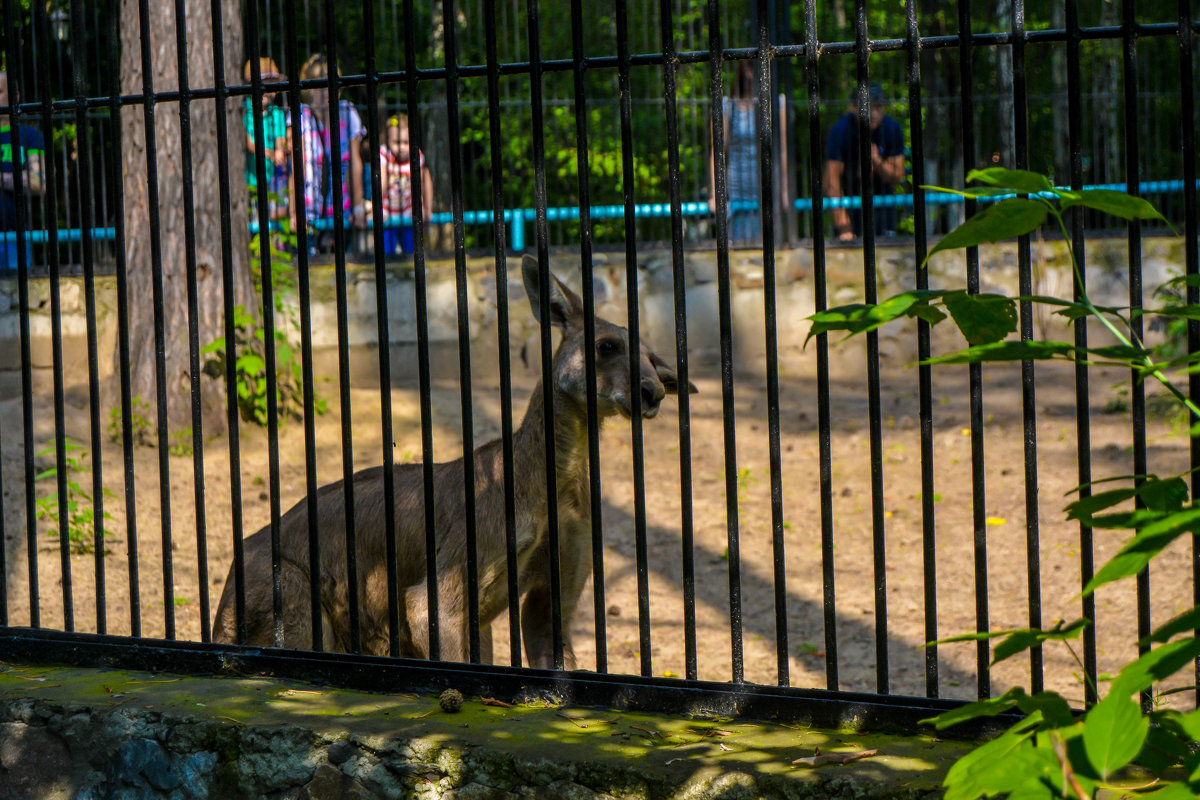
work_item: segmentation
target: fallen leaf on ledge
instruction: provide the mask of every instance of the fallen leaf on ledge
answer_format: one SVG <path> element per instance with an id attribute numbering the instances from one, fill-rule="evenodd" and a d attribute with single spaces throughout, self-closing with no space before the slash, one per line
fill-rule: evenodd
<path id="1" fill-rule="evenodd" d="M 828 764 L 844 765 L 879 754 L 877 750 L 858 751 L 853 753 L 831 753 L 821 754 L 818 749 L 813 756 L 796 759 L 791 764 L 796 765 L 802 765 L 812 767 L 816 767 Z"/>
<path id="2" fill-rule="evenodd" d="M 506 708 L 513 708 L 512 704 L 490 697 L 482 697 L 481 700 L 482 704 L 486 706 L 492 706 Z"/>

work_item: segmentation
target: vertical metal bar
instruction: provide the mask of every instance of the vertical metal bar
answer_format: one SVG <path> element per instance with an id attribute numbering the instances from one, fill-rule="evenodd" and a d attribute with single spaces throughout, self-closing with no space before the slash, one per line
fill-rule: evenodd
<path id="1" fill-rule="evenodd" d="M 775 193 L 772 76 L 773 48 L 768 0 L 757 0 L 758 32 L 758 108 L 757 131 L 760 160 L 760 216 L 763 259 L 764 313 L 768 428 L 771 493 L 773 571 L 776 634 L 777 682 L 781 687 L 790 684 L 790 668 L 788 652 L 786 569 L 782 496 L 782 471 L 779 408 L 779 382 L 775 258 Z"/>
<path id="2" fill-rule="evenodd" d="M 640 386 L 640 310 L 637 277 L 637 246 L 636 237 L 634 151 L 632 120 L 632 95 L 628 0 L 615 0 L 618 56 L 618 78 L 622 151 L 622 175 L 628 329 L 630 345 L 630 381 Z M 637 564 L 643 565 L 646 536 L 646 515 L 644 449 L 640 391 L 633 395 L 631 422 L 631 436 L 633 469 L 635 549 L 639 552 Z M 695 641 L 694 592 L 689 531 L 683 530 L 683 550 L 685 610 L 685 638 L 692 646 L 684 654 L 689 678 L 695 678 Z M 639 625 L 648 625 L 648 617 L 644 616 L 639 599 Z M 691 609 L 690 627 L 687 615 Z M 639 573 L 639 587 L 643 578 Z"/>
<path id="3" fill-rule="evenodd" d="M 1025 359 L 1021 362 L 1024 458 L 1028 613 L 1030 628 L 1041 628 L 1041 597 L 1037 453 L 1037 422 L 1034 361 Z M 1025 60 L 1025 36 L 1024 0 L 1011 0 L 1015 165 L 1017 169 L 1028 169 L 1028 105 Z M 1024 298 L 1033 295 L 1030 243 L 1029 235 L 1018 237 L 1019 292 Z M 1043 688 L 1043 648 L 1038 644 L 1030 649 L 1030 679 L 1031 693 L 1041 692 Z M 1022 341 L 1031 341 L 1033 337 L 1032 302 L 1020 301 L 1020 328 Z"/>
<path id="4" fill-rule="evenodd" d="M 89 415 L 91 435 L 93 516 L 94 524 L 94 556 L 96 633 L 107 633 L 105 563 L 105 522 L 100 404 L 98 341 L 96 317 L 94 246 L 93 233 L 94 215 L 92 185 L 92 160 L 90 144 L 90 125 L 87 114 L 87 88 L 83 77 L 88 53 L 82 8 L 71 8 L 70 24 L 75 44 L 72 62 L 72 85 L 75 103 L 75 122 L 78 141 L 78 181 L 85 186 L 79 191 L 85 303 L 89 398 Z"/>
<path id="5" fill-rule="evenodd" d="M 1200 272 L 1200 235 L 1198 231 L 1196 183 L 1197 177 L 1196 153 L 1194 63 L 1191 0 L 1178 0 L 1178 24 L 1181 112 L 1181 137 L 1184 158 L 1185 274 L 1190 277 L 1187 290 L 1187 301 L 1190 306 L 1200 303 L 1200 288 L 1196 284 L 1196 277 Z M 1200 534 L 1192 533 L 1193 586 L 1193 603 L 1200 606 Z M 1200 439 L 1190 437 L 1190 460 L 1192 467 L 1192 496 L 1196 497 L 1200 489 Z M 1200 352 L 1200 321 L 1188 320 L 1189 354 Z M 1193 402 L 1200 402 L 1200 376 L 1193 372 L 1189 377 L 1189 396 Z M 1200 686 L 1200 658 L 1194 664 L 1195 683 Z M 1194 695 L 1194 703 L 1200 706 L 1200 691 Z"/>
<path id="6" fill-rule="evenodd" d="M 1072 190 L 1078 191 L 1083 185 L 1082 91 L 1080 69 L 1080 46 L 1082 34 L 1078 18 L 1078 0 L 1066 0 L 1068 107 L 1068 131 L 1070 158 L 1070 181 Z M 1091 496 L 1091 447 L 1089 370 L 1085 362 L 1075 361 L 1075 376 L 1078 480 L 1081 500 Z M 1083 639 L 1084 683 L 1085 704 L 1089 706 L 1097 701 L 1097 677 L 1098 673 L 1095 625 L 1096 615 L 1094 594 L 1082 596 L 1082 616 L 1091 623 L 1084 628 Z M 1072 248 L 1077 268 L 1073 282 L 1073 299 L 1078 302 L 1086 295 L 1086 258 L 1083 208 L 1072 211 Z M 1080 568 L 1081 588 L 1089 583 L 1094 574 L 1094 556 L 1093 533 L 1091 527 L 1080 523 Z M 1074 344 L 1082 349 L 1087 347 L 1087 319 L 1082 318 L 1074 322 Z"/>
<path id="7" fill-rule="evenodd" d="M 868 405 L 871 475 L 875 621 L 876 677 L 877 690 L 881 695 L 889 692 L 889 666 L 887 636 L 886 542 L 884 519 L 882 423 L 878 331 L 869 331 L 867 335 Z M 875 233 L 869 109 L 869 62 L 870 48 L 865 0 L 856 0 L 856 61 L 858 88 L 858 137 L 862 216 L 865 303 L 877 303 L 877 290 L 875 252 Z"/>
<path id="8" fill-rule="evenodd" d="M 1122 35 L 1126 192 L 1134 196 L 1140 196 L 1139 175 L 1139 138 L 1137 47 L 1139 32 L 1134 3 L 1124 0 L 1122 4 Z M 1128 259 L 1130 326 L 1134 342 L 1141 342 L 1143 337 L 1142 294 L 1141 224 L 1138 219 L 1129 220 L 1128 241 Z M 1136 484 L 1141 484 L 1147 471 L 1146 410 L 1144 384 L 1136 370 L 1131 373 L 1130 389 L 1132 426 L 1133 467 Z M 1149 645 L 1142 643 L 1151 631 L 1149 566 L 1136 575 L 1138 653 L 1143 654 L 1149 650 Z M 1152 695 L 1148 690 L 1141 693 L 1141 703 L 1144 713 L 1151 711 Z"/>
<path id="9" fill-rule="evenodd" d="M 828 334 L 817 335 L 817 391 L 819 454 L 819 486 L 821 513 L 821 537 L 824 639 L 826 658 L 826 689 L 833 691 L 839 689 L 832 495 L 831 437 Z M 814 280 L 814 305 L 817 312 L 827 309 L 827 279 L 824 236 L 822 127 L 820 113 L 819 61 L 820 51 L 815 0 L 805 0 L 805 69 L 808 87 L 809 165 L 813 211 L 812 215 Z"/>
<path id="10" fill-rule="evenodd" d="M 141 614 L 136 503 L 135 468 L 133 453 L 129 305 L 125 240 L 124 191 L 121 160 L 123 151 L 120 70 L 120 59 L 110 57 L 108 77 L 110 91 L 108 102 L 110 116 L 113 121 L 113 149 L 115 184 L 115 201 L 113 211 L 115 233 L 113 250 L 116 262 L 118 367 L 121 399 L 123 478 L 126 519 L 126 541 L 131 637 L 141 637 Z M 120 39 L 120 14 L 109 14 L 109 46 L 115 52 Z M 31 452 L 31 416 L 27 415 L 25 423 L 27 457 Z M 27 347 L 27 317 L 23 310 L 22 319 L 23 348 Z M 28 367 L 28 349 L 23 349 L 23 363 Z"/>
<path id="11" fill-rule="evenodd" d="M 710 60 L 710 98 L 713 182 L 717 251 L 718 306 L 722 387 L 722 426 L 723 438 L 727 541 L 739 541 L 739 513 L 737 499 L 736 425 L 734 383 L 732 318 L 728 226 L 728 184 L 723 82 L 724 64 L 719 0 L 708 0 L 707 8 Z M 695 680 L 697 658 L 694 565 L 689 539 L 684 558 L 685 624 L 686 655 L 689 679 Z"/>
<path id="12" fill-rule="evenodd" d="M 355 498 L 352 428 L 352 411 L 350 393 L 348 314 L 345 222 L 343 212 L 345 187 L 343 183 L 341 164 L 341 124 L 340 78 L 336 42 L 333 31 L 337 30 L 337 11 L 333 0 L 324 2 L 327 57 L 324 91 L 328 93 L 328 123 L 330 172 L 332 180 L 335 287 L 337 310 L 338 350 L 343 479 L 345 517 L 346 572 L 351 652 L 359 653 L 362 649 L 359 601 L 355 513 Z"/>
<path id="13" fill-rule="evenodd" d="M 561 578 L 559 560 L 559 538 L 555 438 L 551 339 L 549 327 L 549 300 L 550 272 L 548 259 L 547 202 L 542 83 L 543 68 L 540 45 L 540 24 L 538 0 L 526 0 L 526 17 L 530 67 L 531 107 L 533 134 L 533 155 L 535 174 L 535 203 L 538 261 L 541 266 L 539 282 L 541 333 L 542 394 L 545 413 L 544 425 L 546 484 L 548 511 L 553 666 L 558 669 L 563 668 L 563 624 L 561 612 Z"/>
<path id="14" fill-rule="evenodd" d="M 193 478 L 197 551 L 198 587 L 201 622 L 201 641 L 209 642 L 211 626 L 210 620 L 205 505 L 204 448 L 200 377 L 197 276 L 191 130 L 191 103 L 188 70 L 186 12 L 184 0 L 175 0 L 175 21 L 180 100 L 179 107 L 181 142 L 181 169 L 183 180 L 184 236 L 188 327 L 190 388 L 191 392 Z M 222 173 L 218 180 L 228 181 L 228 173 Z"/>
<path id="15" fill-rule="evenodd" d="M 986 632 L 988 627 L 987 557 L 982 388 L 982 369 L 980 364 L 971 364 L 968 369 L 969 379 L 974 556 L 976 632 Z M 969 0 L 958 0 L 960 93 L 960 127 L 964 175 L 974 165 L 974 149 L 973 39 Z M 990 696 L 989 642 L 982 638 L 977 644 L 977 694 L 980 699 Z M 980 290 L 978 247 L 966 248 L 967 291 L 976 295 Z M 964 203 L 966 218 L 972 216 L 976 209 L 975 199 L 967 198 Z"/>
<path id="16" fill-rule="evenodd" d="M 245 643 L 247 637 L 245 613 L 245 580 L 244 569 L 239 417 L 237 401 L 237 373 L 229 367 L 226 371 L 226 415 L 230 472 L 230 493 L 235 603 L 235 638 L 238 643 Z M 223 306 L 225 349 L 225 363 L 230 366 L 236 363 L 235 303 L 233 277 L 232 219 L 229 180 L 218 182 L 221 238 Z M 223 36 L 223 0 L 211 0 L 213 35 L 212 55 L 214 68 L 215 105 L 218 169 L 222 176 L 230 174 L 227 114 L 228 87 L 224 69 L 225 55 Z M 127 491 L 132 488 L 131 472 L 127 479 Z M 122 368 L 127 370 L 127 357 L 122 355 Z M 134 508 L 129 498 L 126 508 Z"/>
<path id="17" fill-rule="evenodd" d="M 413 183 L 412 221 L 414 236 L 414 271 L 418 349 L 418 379 L 421 419 L 423 498 L 424 519 L 426 535 L 426 565 L 428 624 L 428 657 L 432 660 L 440 660 L 439 605 L 437 587 L 436 534 L 434 523 L 432 416 L 430 401 L 430 368 L 423 209 L 425 201 L 432 202 L 432 198 L 424 198 L 420 180 Z M 418 93 L 418 78 L 416 62 L 415 18 L 412 0 L 404 0 L 406 102 L 409 116 L 411 151 L 422 152 L 423 141 Z"/>
<path id="18" fill-rule="evenodd" d="M 309 608 L 312 636 L 311 648 L 317 652 L 325 649 L 321 588 L 323 579 L 319 527 L 317 519 L 317 487 L 315 432 L 315 396 L 313 378 L 308 229 L 306 222 L 298 222 L 293 229 L 298 240 L 296 257 L 300 306 L 305 452 L 306 511 L 309 539 Z M 285 65 L 288 81 L 288 112 L 293 132 L 291 162 L 293 181 L 291 188 L 296 220 L 307 221 L 305 187 L 305 154 L 308 148 L 301 135 L 295 135 L 303 126 L 299 85 L 300 62 L 296 24 L 298 13 L 295 0 L 289 0 L 288 9 L 284 15 Z M 235 549 L 235 569 L 237 569 L 237 553 Z"/>
<path id="19" fill-rule="evenodd" d="M 506 238 L 504 219 L 503 164 L 500 121 L 499 68 L 496 16 L 496 0 L 484 0 L 490 160 L 493 202 L 493 227 L 497 296 L 498 357 L 499 361 L 505 520 L 505 533 L 510 639 L 510 664 L 520 667 L 522 660 L 516 526 L 511 366 L 509 346 L 509 311 Z M 602 639 L 597 635 L 597 672 L 606 672 L 606 663 L 601 645 Z M 597 582 L 602 582 L 602 563 L 593 566 Z M 597 627 L 602 626 L 602 618 L 598 618 Z"/>
<path id="20" fill-rule="evenodd" d="M 165 326 L 161 235 L 158 208 L 158 180 L 156 135 L 154 114 L 157 101 L 153 81 L 153 59 L 151 50 L 148 0 L 139 0 L 140 46 L 143 90 L 145 101 L 143 112 L 146 139 L 147 181 L 149 189 L 148 218 L 150 233 L 153 317 L 155 352 L 156 414 L 158 447 L 164 616 L 165 620 L 165 639 L 175 639 L 173 592 L 173 566 L 170 505 L 170 469 L 167 437 L 162 433 L 168 430 L 165 360 Z"/>
<path id="21" fill-rule="evenodd" d="M 51 317 L 51 344 L 53 371 L 54 439 L 59 545 L 64 631 L 74 631 L 73 599 L 70 554 L 67 459 L 67 436 L 65 428 L 65 405 L 61 310 L 61 275 L 56 226 L 48 225 L 49 286 Z M 41 130 L 48 157 L 44 159 L 46 208 L 58 209 L 56 165 L 53 155 L 53 124 L 51 70 L 57 71 L 52 63 L 49 69 L 38 70 L 39 101 L 41 106 Z M 35 6 L 31 8 L 35 44 L 42 41 L 44 51 L 50 51 L 46 8 Z"/>
<path id="22" fill-rule="evenodd" d="M 370 151 L 372 190 L 372 237 L 375 267 L 376 292 L 377 337 L 379 354 L 382 452 L 384 496 L 385 558 L 387 573 L 389 651 L 394 658 L 400 655 L 400 625 L 396 523 L 394 484 L 394 442 L 392 420 L 391 376 L 389 331 L 388 278 L 384 262 L 383 196 L 381 149 L 387 143 L 380 141 L 378 70 L 375 39 L 374 0 L 363 0 L 366 72 L 367 114 L 367 139 Z M 305 390 L 310 390 L 312 370 L 306 366 Z M 421 157 L 417 154 L 418 173 L 415 179 L 420 181 Z M 301 307 L 307 309 L 307 301 Z M 315 502 L 312 511 L 315 518 Z"/>
<path id="23" fill-rule="evenodd" d="M 469 647 L 468 657 L 471 662 L 478 663 L 480 659 L 479 580 L 478 573 L 473 418 L 468 293 L 469 285 L 466 271 L 462 189 L 463 179 L 458 90 L 457 39 L 454 0 L 444 0 L 442 8 L 445 37 L 445 56 L 449 159 L 450 164 L 459 352 L 461 416 L 462 427 L 464 506 L 466 542 L 467 612 Z M 449 598 L 456 607 L 462 598 Z"/>
<path id="24" fill-rule="evenodd" d="M 143 110 L 146 135 L 147 181 L 152 199 L 148 208 L 150 229 L 155 351 L 155 367 L 157 430 L 167 431 L 167 408 L 164 354 L 165 348 L 165 322 L 163 304 L 163 286 L 160 226 L 158 218 L 158 204 L 154 199 L 158 193 L 157 154 L 154 112 L 157 99 L 153 86 L 153 63 L 150 49 L 148 7 L 144 0 L 139 5 L 144 102 Z M 165 609 L 165 638 L 174 639 L 173 573 L 171 549 L 170 490 L 170 474 L 166 435 L 160 435 L 158 449 L 161 517 L 160 526 L 162 548 L 163 598 Z"/>
<path id="25" fill-rule="evenodd" d="M 678 62 L 674 37 L 673 12 L 670 0 L 660 0 L 660 34 L 663 51 L 663 90 L 668 151 L 668 181 L 670 201 L 676 349 L 676 367 L 681 390 L 678 396 L 681 500 L 681 529 L 690 540 L 694 532 L 691 487 L 690 396 L 686 389 L 688 385 L 686 295 L 686 284 L 682 246 L 683 242 L 676 77 Z M 730 589 L 731 606 L 730 619 L 732 646 L 732 681 L 743 681 L 740 573 L 737 540 L 731 540 L 729 551 Z M 644 611 L 640 618 L 644 621 L 641 639 L 642 674 L 651 674 L 648 590 L 648 582 L 645 587 L 639 585 L 639 606 L 643 605 L 641 597 L 644 588 L 647 594 Z"/>
<path id="26" fill-rule="evenodd" d="M 597 655 L 606 653 L 605 601 L 603 561 L 602 495 L 600 478 L 599 429 L 596 390 L 595 314 L 592 253 L 593 253 L 587 119 L 586 76 L 587 64 L 583 41 L 582 0 L 571 0 L 572 57 L 573 63 L 575 123 L 580 216 L 579 232 L 584 314 L 585 366 L 587 401 L 588 456 L 590 487 L 590 509 L 592 528 L 593 601 Z"/>
<path id="27" fill-rule="evenodd" d="M 274 305 L 274 277 L 271 266 L 270 248 L 264 245 L 260 250 L 260 267 L 262 294 L 263 342 L 267 400 L 268 464 L 273 616 L 273 644 L 278 647 L 283 645 L 283 606 L 280 516 L 280 474 L 278 440 L 278 405 L 276 372 Z M 262 121 L 262 88 L 258 46 L 259 38 L 257 15 L 257 4 L 252 2 L 246 6 L 246 34 L 248 41 L 247 52 L 250 56 L 252 93 L 251 97 L 257 141 L 265 145 L 265 136 Z M 269 236 L 269 222 L 265 168 L 261 160 L 256 160 L 257 178 L 257 193 L 260 237 Z"/>
<path id="28" fill-rule="evenodd" d="M 918 378 L 921 462 L 922 547 L 924 619 L 924 638 L 928 644 L 938 639 L 934 483 L 933 398 L 931 365 L 925 363 L 931 356 L 930 324 L 920 318 L 917 323 Z M 914 259 L 917 264 L 923 263 L 927 254 L 925 193 L 922 187 L 925 171 L 920 62 L 921 46 L 916 0 L 906 0 L 907 36 L 906 42 L 910 137 L 913 181 L 914 221 Z M 938 649 L 936 645 L 927 644 L 925 651 L 926 697 L 939 697 Z M 929 269 L 921 268 L 916 272 L 916 286 L 919 291 L 929 290 Z"/>
<path id="29" fill-rule="evenodd" d="M 29 275 L 30 266 L 26 250 L 28 238 L 29 218 L 22 170 L 13 170 L 16 231 L 13 244 L 17 249 L 22 396 L 22 413 L 26 530 L 26 556 L 28 571 L 30 618 L 29 625 L 34 628 L 40 627 L 40 600 L 37 546 L 36 503 L 33 428 L 32 366 L 30 328 Z M 23 56 L 18 28 L 13 13 L 12 0 L 4 0 L 5 51 L 12 56 L 10 63 L 22 64 Z M 8 112 L 11 128 L 15 130 L 20 126 L 21 114 L 16 94 L 10 90 Z"/>

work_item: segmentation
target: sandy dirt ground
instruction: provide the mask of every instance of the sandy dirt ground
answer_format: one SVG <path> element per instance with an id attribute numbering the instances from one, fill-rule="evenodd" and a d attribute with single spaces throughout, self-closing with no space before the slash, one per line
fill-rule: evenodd
<path id="1" fill-rule="evenodd" d="M 681 444 L 677 404 L 669 398 L 658 418 L 645 423 L 647 558 L 652 674 L 685 676 L 686 639 L 681 523 L 684 501 L 691 502 L 698 677 L 717 681 L 733 677 L 733 637 L 740 634 L 746 681 L 779 682 L 767 398 L 762 375 L 739 376 L 735 386 L 737 498 L 726 497 L 720 373 L 697 368 L 688 434 Z M 832 516 L 838 688 L 863 692 L 878 689 L 876 582 L 885 582 L 888 691 L 925 695 L 925 614 L 917 371 L 886 362 L 882 390 L 883 574 L 875 575 L 867 385 L 852 342 L 832 351 Z M 934 433 L 937 635 L 944 636 L 976 629 L 973 502 L 982 502 L 986 518 L 987 613 L 992 630 L 1029 624 L 1027 497 L 1019 369 L 989 365 L 984 371 L 986 490 L 982 498 L 972 496 L 967 369 L 942 367 L 934 372 Z M 171 592 L 165 597 L 157 449 L 135 448 L 137 584 L 143 636 L 163 637 L 171 614 L 177 639 L 200 640 L 204 595 L 215 605 L 232 558 L 228 439 L 211 440 L 203 453 L 205 530 L 197 532 L 193 460 L 188 454 L 170 457 Z M 822 572 L 817 391 L 812 350 L 780 361 L 780 489 L 788 682 L 801 687 L 828 687 Z M 1038 544 L 1043 624 L 1080 614 L 1080 531 L 1061 511 L 1078 481 L 1073 379 L 1069 368 L 1039 365 L 1036 401 Z M 641 670 L 631 437 L 628 421 L 607 424 L 601 446 L 604 523 L 604 628 L 609 672 L 635 673 Z M 20 398 L 1 403 L 8 623 L 23 626 L 30 622 L 30 560 L 26 535 Z M 100 459 L 111 515 L 103 567 L 107 633 L 130 633 L 129 524 L 126 516 L 121 449 L 106 439 Z M 1095 478 L 1132 473 L 1132 426 L 1128 411 L 1105 411 L 1123 374 L 1091 372 L 1091 447 Z M 1102 590 L 1097 597 L 1099 671 L 1108 672 L 1136 654 L 1136 598 L 1132 580 Z M 242 519 L 249 534 L 269 520 L 268 442 L 264 431 L 250 426 L 241 433 Z M 1192 604 L 1191 548 L 1180 543 L 1154 562 L 1151 572 L 1152 617 L 1158 624 Z M 41 626 L 64 627 L 60 546 L 41 521 L 35 539 Z M 350 390 L 355 469 L 381 463 L 379 389 L 357 385 Z M 336 481 L 342 474 L 342 429 L 335 373 L 317 389 L 330 403 L 315 425 L 318 483 Z M 396 461 L 420 459 L 420 426 L 416 385 L 400 379 L 391 390 Z M 461 455 L 459 389 L 455 381 L 439 381 L 433 392 L 435 459 L 448 460 Z M 284 424 L 279 437 L 280 495 L 284 511 L 305 495 L 303 425 L 295 421 Z M 939 647 L 939 693 L 946 697 L 973 698 L 977 691 L 974 643 Z M 73 555 L 69 561 L 74 630 L 97 631 L 95 555 Z M 1150 419 L 1149 468 L 1162 475 L 1186 469 L 1187 440 L 1159 418 Z M 1082 694 L 1079 642 L 1073 651 L 1056 645 L 1045 650 L 1045 684 L 1080 702 Z M 572 627 L 581 668 L 596 668 L 594 588 L 590 582 Z M 477 443 L 500 434 L 497 388 L 482 380 L 474 386 Z M 730 504 L 739 536 L 741 623 L 736 635 L 730 621 Z M 1030 658 L 1020 655 L 992 670 L 992 692 L 1030 683 Z M 82 443 L 90 439 L 84 395 L 69 395 L 66 432 Z M 54 440 L 51 398 L 38 397 L 34 409 L 38 448 Z M 537 376 L 516 362 L 514 407 L 521 416 Z M 1120 535 L 1096 532 L 1095 563 L 1117 551 Z M 495 625 L 497 662 L 508 660 L 507 622 Z M 681 489 L 680 449 L 690 450 L 691 487 Z M 200 582 L 198 536 L 207 549 L 207 578 Z M 1191 702 L 1191 692 L 1172 695 L 1168 702 Z M 36 484 L 39 496 L 52 490 L 50 480 Z M 87 488 L 91 473 L 74 476 Z"/>

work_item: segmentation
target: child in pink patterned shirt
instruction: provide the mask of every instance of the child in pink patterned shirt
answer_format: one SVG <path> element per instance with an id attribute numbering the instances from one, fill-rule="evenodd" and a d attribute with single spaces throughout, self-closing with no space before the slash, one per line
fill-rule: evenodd
<path id="1" fill-rule="evenodd" d="M 407 114 L 397 114 L 387 120 L 386 144 L 380 147 L 380 173 L 382 181 L 382 206 L 385 220 L 384 241 L 385 252 L 392 255 L 398 251 L 410 254 L 413 250 L 413 229 L 411 219 L 413 202 L 412 195 L 412 159 Z M 422 217 L 426 223 L 430 222 L 432 207 L 432 181 L 429 171 L 425 168 L 423 155 L 417 151 L 417 170 L 421 181 Z M 396 217 L 405 218 L 403 222 Z"/>

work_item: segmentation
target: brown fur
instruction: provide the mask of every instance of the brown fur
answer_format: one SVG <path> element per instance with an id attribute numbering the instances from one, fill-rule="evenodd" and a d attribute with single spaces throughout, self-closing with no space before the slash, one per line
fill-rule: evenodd
<path id="1" fill-rule="evenodd" d="M 565 666 L 574 668 L 569 626 L 591 567 L 591 532 L 583 316 L 580 299 L 551 274 L 550 279 L 550 322 L 563 333 L 552 360 L 556 481 Z M 545 668 L 553 666 L 543 392 L 540 383 L 513 438 L 518 574 L 522 596 L 521 625 L 528 665 Z M 441 658 L 454 661 L 467 661 L 466 538 L 463 459 L 433 466 L 434 502 Z M 425 658 L 429 654 L 423 478 L 419 463 L 395 466 L 394 483 L 401 656 Z M 353 475 L 362 651 L 383 656 L 389 653 L 383 467 L 372 467 Z M 481 628 L 486 628 L 508 605 L 502 442 L 495 439 L 474 451 L 474 479 Z M 317 511 L 321 557 L 321 621 L 325 648 L 350 651 L 349 600 L 346 583 L 346 547 L 343 481 L 317 489 Z M 312 647 L 307 499 L 283 514 L 280 527 L 284 647 Z M 595 327 L 597 403 L 600 418 L 632 413 L 627 329 L 597 318 Z M 245 539 L 247 643 L 266 647 L 274 644 L 270 527 Z M 642 414 L 647 419 L 656 415 L 664 395 L 680 390 L 674 370 L 642 344 L 640 363 Z M 236 639 L 233 574 L 231 569 L 214 620 L 213 641 L 231 643 Z M 540 316 L 539 262 L 526 255 L 521 271 L 535 317 Z"/>

